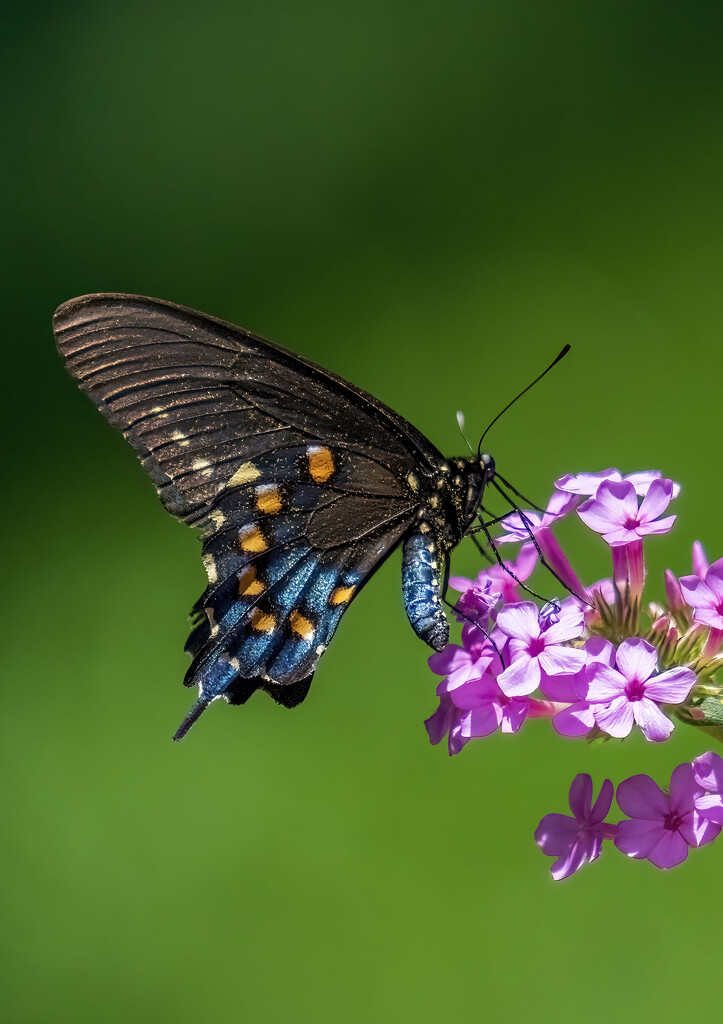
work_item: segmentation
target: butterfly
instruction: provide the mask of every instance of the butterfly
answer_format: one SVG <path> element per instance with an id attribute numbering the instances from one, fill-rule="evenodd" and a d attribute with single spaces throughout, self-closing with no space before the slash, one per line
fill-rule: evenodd
<path id="1" fill-rule="evenodd" d="M 222 697 L 230 704 L 243 704 L 258 689 L 289 709 L 305 700 L 316 668 L 343 615 L 364 584 L 397 546 L 402 545 L 402 588 L 407 616 L 416 634 L 437 652 L 449 642 L 449 628 L 443 607 L 450 553 L 470 528 L 479 511 L 485 486 L 495 477 L 495 461 L 486 453 L 448 460 L 417 429 L 383 403 L 333 373 L 243 329 L 186 307 L 147 297 L 111 293 L 80 296 L 60 306 L 54 316 L 55 341 L 72 377 L 135 449 L 169 513 L 200 530 L 209 585 L 192 610 L 192 631 L 185 648 L 193 660 L 184 682 L 199 689 L 198 698 L 174 737 L 179 740 L 213 700 Z"/>

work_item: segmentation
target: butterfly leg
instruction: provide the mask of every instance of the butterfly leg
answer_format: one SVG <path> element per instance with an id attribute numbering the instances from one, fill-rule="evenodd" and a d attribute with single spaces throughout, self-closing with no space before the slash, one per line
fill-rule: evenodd
<path id="1" fill-rule="evenodd" d="M 436 650 L 442 650 L 449 642 L 449 626 L 443 610 L 440 594 L 446 577 L 447 559 L 440 552 L 439 544 L 428 524 L 422 523 L 419 530 L 410 535 L 404 543 L 402 565 L 402 582 L 405 607 L 411 625 L 415 632 L 423 641 Z"/>

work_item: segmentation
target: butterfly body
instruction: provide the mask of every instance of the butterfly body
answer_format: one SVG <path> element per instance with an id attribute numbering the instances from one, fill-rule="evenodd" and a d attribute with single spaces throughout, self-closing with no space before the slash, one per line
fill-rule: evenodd
<path id="1" fill-rule="evenodd" d="M 139 296 L 100 294 L 74 299 L 57 309 L 54 324 L 58 346 L 74 378 L 137 451 L 169 512 L 200 529 L 209 586 L 192 611 L 193 629 L 186 647 L 193 659 L 185 683 L 199 686 L 199 697 L 177 735 L 178 739 L 211 701 L 222 695 L 230 703 L 243 703 L 258 688 L 291 708 L 305 698 L 315 669 L 342 616 L 369 577 L 398 544 L 403 544 L 402 585 L 407 616 L 418 635 L 438 651 L 449 639 L 442 604 L 450 554 L 478 512 L 485 484 L 495 472 L 489 455 L 448 461 L 421 433 L 386 406 L 337 376 L 241 329 L 183 307 Z"/>

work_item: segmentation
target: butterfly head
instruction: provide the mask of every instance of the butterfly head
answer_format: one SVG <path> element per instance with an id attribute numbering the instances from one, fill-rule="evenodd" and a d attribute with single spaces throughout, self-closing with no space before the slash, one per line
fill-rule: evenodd
<path id="1" fill-rule="evenodd" d="M 479 457 L 479 467 L 483 474 L 484 482 L 487 483 L 491 481 L 494 477 L 496 468 L 493 456 L 487 453 L 481 453 Z"/>

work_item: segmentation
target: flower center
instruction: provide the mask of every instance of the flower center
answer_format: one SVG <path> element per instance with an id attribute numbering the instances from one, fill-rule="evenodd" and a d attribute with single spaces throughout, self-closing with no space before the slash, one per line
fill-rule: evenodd
<path id="1" fill-rule="evenodd" d="M 628 682 L 625 688 L 625 693 L 629 701 L 632 702 L 640 701 L 645 695 L 645 686 L 644 682 L 635 679 L 629 682 Z"/>
<path id="2" fill-rule="evenodd" d="M 545 649 L 546 645 L 544 639 L 540 636 L 535 638 L 531 638 L 528 644 L 528 653 L 530 657 L 534 658 L 539 656 Z"/>
<path id="3" fill-rule="evenodd" d="M 682 823 L 682 817 L 678 814 L 671 811 L 666 814 L 663 819 L 663 825 L 664 829 L 672 832 L 677 831 Z"/>
<path id="4" fill-rule="evenodd" d="M 637 528 L 640 524 L 638 518 L 634 516 L 630 516 L 625 519 L 623 524 L 625 528 L 629 530 L 633 530 Z"/>

